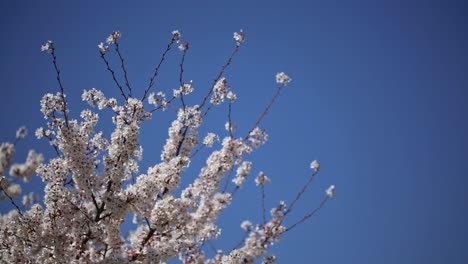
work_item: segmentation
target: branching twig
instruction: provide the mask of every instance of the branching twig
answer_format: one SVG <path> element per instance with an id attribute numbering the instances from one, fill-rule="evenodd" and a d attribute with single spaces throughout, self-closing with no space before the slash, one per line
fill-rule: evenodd
<path id="1" fill-rule="evenodd" d="M 287 215 L 290 213 L 296 203 L 301 197 L 305 192 L 310 184 L 313 180 L 315 176 L 318 172 L 318 170 L 315 170 L 309 177 L 307 183 L 303 186 L 302 190 L 298 193 L 293 201 L 289 207 L 286 211 L 284 215 L 286 216 Z"/>
<path id="2" fill-rule="evenodd" d="M 290 227 L 286 228 L 285 232 L 287 232 L 289 231 L 298 225 L 302 223 L 312 216 L 321 209 L 324 205 L 329 199 L 329 198 L 330 197 L 326 196 L 319 205 L 319 206 L 303 217 L 298 221 L 292 225 Z"/>
<path id="3" fill-rule="evenodd" d="M 101 51 L 100 55 L 107 67 L 107 70 L 110 72 L 115 83 L 118 87 L 121 93 L 121 94 L 127 102 L 128 99 L 124 92 L 122 87 L 118 81 L 115 74 L 114 70 L 112 70 L 108 61 L 105 57 L 105 53 L 104 55 Z"/>

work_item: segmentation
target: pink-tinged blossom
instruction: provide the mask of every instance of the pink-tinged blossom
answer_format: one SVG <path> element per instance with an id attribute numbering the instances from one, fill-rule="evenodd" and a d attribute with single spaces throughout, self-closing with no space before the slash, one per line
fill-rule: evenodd
<path id="1" fill-rule="evenodd" d="M 237 45 L 238 45 L 242 44 L 245 40 L 245 35 L 242 29 L 238 32 L 234 32 L 233 34 L 233 38 L 237 41 Z"/>
<path id="2" fill-rule="evenodd" d="M 175 31 L 172 31 L 172 39 L 175 41 L 179 41 L 181 37 L 181 33 L 177 30 L 173 30 Z"/>
<path id="3" fill-rule="evenodd" d="M 213 93 L 211 98 L 210 101 L 213 104 L 218 105 L 222 103 L 226 97 L 228 92 L 228 88 L 226 79 L 223 77 L 217 81 L 213 88 Z"/>
<path id="4" fill-rule="evenodd" d="M 276 82 L 281 84 L 281 85 L 285 86 L 290 83 L 292 79 L 287 75 L 283 72 L 281 72 L 276 74 Z"/>
<path id="5" fill-rule="evenodd" d="M 147 98 L 151 110 L 146 109 L 143 101 L 129 95 L 120 103 L 114 98 L 108 98 L 99 90 L 94 88 L 83 91 L 81 99 L 94 108 L 82 110 L 77 118 L 69 113 L 62 93 L 44 95 L 41 101 L 41 110 L 48 124 L 36 130 L 35 137 L 47 139 L 54 148 L 57 155 L 46 162 L 41 154 L 30 149 L 25 163 L 11 165 L 16 144 L 4 143 L 0 144 L 0 163 L 1 187 L 0 200 L 9 201 L 6 196 L 22 202 L 22 206 L 0 216 L 0 253 L 5 263 L 164 263 L 178 257 L 182 263 L 232 264 L 243 263 L 253 263 L 264 257 L 262 263 L 275 263 L 275 257 L 267 254 L 270 246 L 278 241 L 286 229 L 282 224 L 290 209 L 286 210 L 286 205 L 283 201 L 270 210 L 270 219 L 256 225 L 247 220 L 240 224 L 247 234 L 241 246 L 226 253 L 220 250 L 209 260 L 202 246 L 221 235 L 221 229 L 216 225 L 219 217 L 232 201 L 234 192 L 229 192 L 223 186 L 232 187 L 236 191 L 245 184 L 253 163 L 244 160 L 253 150 L 266 142 L 268 135 L 257 126 L 245 137 L 236 138 L 235 127 L 230 118 L 225 127 L 228 132 L 217 146 L 210 151 L 201 168 L 188 170 L 194 156 L 204 146 L 213 147 L 215 141 L 219 141 L 218 135 L 209 132 L 202 141 L 198 134 L 207 112 L 203 105 L 180 104 L 166 99 L 164 92 L 150 93 Z M 152 117 L 152 113 L 170 107 L 177 114 L 167 131 L 167 138 L 160 154 L 160 159 L 148 168 L 139 170 L 144 153 L 139 141 L 143 123 Z M 45 184 L 43 201 L 38 200 L 33 193 L 21 196 L 21 185 L 14 183 L 13 176 L 27 182 L 36 173 Z M 221 104 L 226 98 L 232 102 L 237 99 L 223 76 L 214 85 L 210 99 L 211 105 Z M 96 131 L 100 127 L 100 110 L 111 111 L 112 131 Z M 124 238 L 121 228 L 128 214 L 133 214 L 134 229 Z M 174 96 L 188 95 L 194 91 L 191 80 L 174 91 Z M 263 186 L 271 180 L 261 171 L 255 179 L 256 186 Z M 116 44 L 121 35 L 117 30 L 107 38 L 107 44 Z M 290 78 L 281 72 L 276 78 L 283 86 L 290 82 Z M 239 46 L 245 41 L 243 30 L 233 35 Z M 48 52 L 54 52 L 53 42 L 49 41 L 41 49 Z M 98 46 L 102 56 L 108 52 L 109 47 L 101 42 Z M 171 44 L 180 40 L 180 32 L 173 31 Z M 334 197 L 334 184 L 326 190 L 327 197 Z M 21 128 L 17 133 L 16 140 L 22 139 L 27 133 Z M 187 43 L 178 45 L 183 52 L 189 47 Z M 311 168 L 318 172 L 318 163 L 311 162 Z M 230 173 L 235 169 L 235 175 L 231 182 Z M 184 181 L 189 183 L 185 186 L 180 185 Z"/>
<path id="6" fill-rule="evenodd" d="M 184 51 L 188 50 L 189 46 L 188 42 L 184 42 L 186 43 L 182 43 L 178 45 L 178 48 L 179 50 L 184 52 Z"/>
<path id="7" fill-rule="evenodd" d="M 250 132 L 248 140 L 249 140 L 253 147 L 257 148 L 266 143 L 268 136 L 266 132 L 261 130 L 260 128 L 256 127 L 256 128 L 251 131 L 253 132 Z"/>
<path id="8" fill-rule="evenodd" d="M 334 198 L 335 196 L 335 185 L 331 185 L 326 191 L 327 196 L 330 198 Z"/>
<path id="9" fill-rule="evenodd" d="M 22 164 L 13 164 L 10 169 L 10 175 L 18 178 L 23 180 L 24 182 L 28 182 L 35 172 L 36 168 L 42 163 L 44 159 L 42 155 L 37 153 L 33 150 L 30 150 L 27 157 L 26 162 Z"/>
<path id="10" fill-rule="evenodd" d="M 159 92 L 155 94 L 153 91 L 148 97 L 148 103 L 153 105 L 156 107 L 157 107 L 161 106 L 163 110 L 166 110 L 167 106 L 167 103 L 166 96 L 163 92 Z"/>
<path id="11" fill-rule="evenodd" d="M 0 146 L 0 175 L 4 175 L 5 171 L 9 168 L 13 155 L 15 152 L 15 148 L 13 144 L 7 143 L 2 143 Z"/>
<path id="12" fill-rule="evenodd" d="M 174 89 L 173 92 L 173 96 L 176 97 L 180 97 L 182 95 L 187 95 L 193 92 L 192 81 L 185 83 L 178 89 Z"/>
<path id="13" fill-rule="evenodd" d="M 232 250 L 229 255 L 225 256 L 222 257 L 221 263 L 226 264 L 240 264 L 238 263 L 247 264 L 253 264 L 254 262 L 254 258 L 243 251 L 241 250 Z"/>
<path id="14" fill-rule="evenodd" d="M 261 171 L 255 179 L 255 182 L 257 186 L 264 186 L 269 183 L 270 183 L 270 179 L 265 175 L 263 171 Z"/>
<path id="15" fill-rule="evenodd" d="M 115 44 L 117 40 L 117 39 L 121 37 L 121 33 L 119 31 L 116 31 L 112 32 L 106 40 L 107 44 Z"/>
<path id="16" fill-rule="evenodd" d="M 34 201 L 39 200 L 38 197 L 38 195 L 32 192 L 27 195 L 23 195 L 22 198 L 22 202 L 21 202 L 24 207 L 32 205 Z"/>
<path id="17" fill-rule="evenodd" d="M 241 228 L 246 231 L 250 231 L 251 230 L 253 225 L 252 224 L 250 221 L 246 220 L 241 223 Z"/>
<path id="18" fill-rule="evenodd" d="M 101 54 L 104 55 L 109 51 L 109 47 L 108 45 L 104 45 L 104 43 L 100 42 L 102 43 L 98 44 L 98 48 Z"/>
<path id="19" fill-rule="evenodd" d="M 275 264 L 276 262 L 276 256 L 272 255 L 269 255 L 262 260 L 262 264 Z"/>
<path id="20" fill-rule="evenodd" d="M 18 140 L 22 139 L 27 135 L 27 131 L 26 127 L 22 126 L 24 127 L 20 127 L 16 132 L 16 139 Z"/>
<path id="21" fill-rule="evenodd" d="M 219 141 L 219 137 L 216 134 L 212 133 L 208 133 L 206 137 L 204 138 L 203 143 L 204 145 L 208 147 L 212 147 L 213 145 L 215 140 L 218 141 Z"/>
<path id="22" fill-rule="evenodd" d="M 51 40 L 48 40 L 45 44 L 41 46 L 41 51 L 45 51 L 49 53 L 52 53 L 54 48 L 53 43 Z"/>
<path id="23" fill-rule="evenodd" d="M 43 114 L 45 119 L 51 118 L 55 113 L 63 113 L 67 111 L 64 107 L 64 98 L 59 92 L 55 95 L 49 93 L 45 95 L 44 95 L 41 101 L 41 111 Z"/>
<path id="24" fill-rule="evenodd" d="M 319 171 L 320 167 L 320 163 L 316 160 L 315 160 L 311 162 L 310 167 L 312 169 L 317 172 Z"/>
<path id="25" fill-rule="evenodd" d="M 11 184 L 6 188 L 6 192 L 9 196 L 14 197 L 19 196 L 21 193 L 22 188 L 21 187 L 19 184 Z"/>
<path id="26" fill-rule="evenodd" d="M 232 102 L 234 102 L 237 98 L 236 94 L 231 91 L 229 91 L 226 96 L 226 98 L 230 100 Z"/>
<path id="27" fill-rule="evenodd" d="M 102 109 L 106 107 L 109 103 L 107 99 L 105 97 L 103 93 L 95 88 L 90 89 L 92 90 L 84 90 L 81 97 L 83 101 L 87 102 L 90 106 L 96 107 L 96 106 L 100 109 Z"/>
<path id="28" fill-rule="evenodd" d="M 236 172 L 236 177 L 232 180 L 237 187 L 241 187 L 245 181 L 247 176 L 250 172 L 252 165 L 252 163 L 247 161 L 244 161 L 238 168 Z"/>
<path id="29" fill-rule="evenodd" d="M 229 121 L 227 122 L 226 122 L 224 127 L 226 131 L 233 133 L 235 133 L 237 125 L 235 124 L 237 123 L 230 123 Z"/>

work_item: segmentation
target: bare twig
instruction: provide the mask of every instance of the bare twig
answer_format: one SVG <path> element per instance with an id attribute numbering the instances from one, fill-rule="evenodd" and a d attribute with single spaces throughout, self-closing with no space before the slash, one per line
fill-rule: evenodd
<path id="1" fill-rule="evenodd" d="M 120 59 L 121 63 L 121 67 L 123 71 L 124 75 L 125 83 L 127 87 L 128 91 L 128 97 L 131 98 L 132 96 L 132 89 L 129 82 L 128 77 L 128 76 L 124 62 L 123 56 L 121 54 L 118 41 L 116 39 L 115 41 L 115 49 Z"/>
<path id="2" fill-rule="evenodd" d="M 266 198 L 264 185 L 262 183 L 261 187 L 262 195 L 262 213 L 263 225 L 267 224 L 266 223 L 266 211 L 265 202 Z"/>
<path id="3" fill-rule="evenodd" d="M 282 90 L 284 87 L 284 85 L 280 85 L 277 90 L 276 92 L 271 99 L 269 103 L 265 108 L 261 115 L 260 115 L 255 123 L 251 129 L 249 130 L 244 138 L 245 139 L 247 139 L 252 131 L 258 126 L 268 112 L 271 107 L 280 94 Z"/>
<path id="4" fill-rule="evenodd" d="M 234 250 L 238 249 L 244 242 L 247 237 L 249 233 L 249 231 L 245 231 L 242 238 L 241 239 L 231 250 L 231 252 Z"/>
<path id="5" fill-rule="evenodd" d="M 229 129 L 229 133 L 231 138 L 235 138 L 234 137 L 232 130 L 233 130 L 232 125 L 231 115 L 232 109 L 232 101 L 230 100 L 229 99 L 228 115 Z"/>
<path id="6" fill-rule="evenodd" d="M 1 184 L 1 182 L 2 182 L 4 178 L 2 178 L 4 177 L 0 178 L 0 188 L 1 190 L 4 194 L 9 199 L 11 204 L 15 207 L 22 219 L 23 217 L 24 219 L 24 217 L 19 206 L 15 203 L 13 199 L 7 192 L 3 187 Z"/>
<path id="7" fill-rule="evenodd" d="M 152 76 L 150 79 L 149 85 L 148 86 L 144 92 L 144 94 L 141 100 L 142 101 L 146 100 L 145 99 L 148 95 L 149 90 L 153 87 L 155 78 L 156 78 L 159 72 L 159 70 L 166 57 L 167 53 L 171 50 L 172 46 L 176 41 L 177 40 L 173 37 L 172 37 L 170 42 L 167 46 L 160 60 L 160 61 L 156 67 Z"/>
<path id="8" fill-rule="evenodd" d="M 211 243 L 213 242 L 209 240 L 205 241 L 207 242 L 207 244 L 210 248 L 216 255 L 217 251 L 213 243 Z"/>
<path id="9" fill-rule="evenodd" d="M 225 185 L 224 185 L 222 193 L 225 193 L 227 189 L 231 179 L 234 168 L 235 167 L 231 167 L 230 171 L 229 172 L 228 177 L 226 179 Z"/>
<path id="10" fill-rule="evenodd" d="M 187 47 L 187 48 L 183 50 L 183 53 L 180 64 L 179 65 L 180 70 L 179 73 L 179 81 L 180 87 L 183 87 L 184 85 L 183 78 L 183 74 L 184 70 L 183 67 L 188 46 Z M 183 96 L 183 95 L 182 91 L 180 94 L 181 104 L 182 102 L 182 107 L 185 108 L 185 104 Z"/>
<path id="11" fill-rule="evenodd" d="M 315 177 L 316 174 L 317 176 L 318 170 L 314 170 L 314 172 L 309 176 L 308 180 L 304 186 L 303 186 L 302 190 L 298 193 L 293 201 L 289 207 L 286 211 L 284 215 L 286 216 L 287 215 L 290 213 L 294 206 L 301 197 L 304 194 L 308 187 Z"/>
<path id="12" fill-rule="evenodd" d="M 108 61 L 105 57 L 105 53 L 104 55 L 101 51 L 100 55 L 107 67 L 107 70 L 110 72 L 115 83 L 118 87 L 121 93 L 121 94 L 127 102 L 128 99 L 124 92 L 122 87 L 118 81 L 115 74 L 114 70 L 112 70 Z"/>
<path id="13" fill-rule="evenodd" d="M 290 227 L 286 228 L 285 232 L 287 232 L 289 231 L 298 225 L 304 222 L 309 218 L 311 217 L 322 208 L 329 199 L 329 198 L 330 197 L 326 196 L 319 205 L 319 206 L 303 217 L 298 221 L 292 225 Z"/>

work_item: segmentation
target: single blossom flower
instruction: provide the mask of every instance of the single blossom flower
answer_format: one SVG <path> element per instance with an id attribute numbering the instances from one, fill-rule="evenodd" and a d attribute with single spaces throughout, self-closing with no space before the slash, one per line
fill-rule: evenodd
<path id="1" fill-rule="evenodd" d="M 178 45 L 178 49 L 181 51 L 185 51 L 188 50 L 189 46 L 188 42 L 183 42 L 185 43 L 182 43 Z"/>
<path id="2" fill-rule="evenodd" d="M 335 194 L 335 185 L 331 185 L 326 191 L 327 196 L 330 198 L 334 198 Z"/>
<path id="3" fill-rule="evenodd" d="M 319 171 L 320 167 L 320 163 L 316 160 L 315 160 L 311 162 L 310 167 L 312 169 L 317 172 Z"/>
<path id="4" fill-rule="evenodd" d="M 49 53 L 53 53 L 52 52 L 54 48 L 53 43 L 51 40 L 48 40 L 45 44 L 41 46 L 41 51 L 45 51 Z"/>
<path id="5" fill-rule="evenodd" d="M 172 31 L 172 39 L 178 42 L 179 41 L 181 37 L 181 33 L 177 30 L 173 30 L 175 31 Z"/>
<path id="6" fill-rule="evenodd" d="M 121 37 L 121 33 L 119 31 L 116 31 L 112 32 L 106 40 L 107 44 L 115 44 L 117 40 L 117 39 Z"/>
<path id="7" fill-rule="evenodd" d="M 22 126 L 24 127 L 21 127 L 17 130 L 16 135 L 16 139 L 22 139 L 27 135 L 27 131 L 26 127 Z"/>
<path id="8" fill-rule="evenodd" d="M 107 45 L 105 45 L 101 42 L 98 46 L 99 50 L 102 55 L 105 55 L 109 50 L 109 46 Z"/>
<path id="9" fill-rule="evenodd" d="M 283 72 L 281 72 L 276 74 L 276 82 L 282 84 L 284 86 L 285 86 L 290 82 L 291 82 L 292 79 L 287 75 Z"/>
<path id="10" fill-rule="evenodd" d="M 233 38 L 236 40 L 238 45 L 242 44 L 245 40 L 245 35 L 242 29 L 238 32 L 234 32 L 233 34 Z"/>

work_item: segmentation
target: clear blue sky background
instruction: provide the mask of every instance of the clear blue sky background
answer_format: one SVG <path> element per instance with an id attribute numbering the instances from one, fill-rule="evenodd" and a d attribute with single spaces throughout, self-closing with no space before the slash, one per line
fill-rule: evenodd
<path id="1" fill-rule="evenodd" d="M 280 200 L 291 201 L 310 173 L 309 164 L 312 159 L 321 160 L 322 170 L 309 192 L 287 223 L 291 223 L 318 204 L 329 184 L 337 184 L 337 197 L 309 221 L 286 235 L 273 249 L 280 263 L 468 263 L 467 168 L 467 150 L 468 48 L 467 5 L 462 1 L 127 1 L 1 1 L 0 6 L 0 69 L 1 91 L 0 118 L 2 125 L 0 141 L 12 140 L 17 127 L 25 124 L 32 132 L 45 123 L 39 111 L 39 100 L 44 93 L 59 91 L 49 56 L 40 52 L 40 44 L 49 39 L 54 40 L 72 115 L 77 116 L 84 105 L 78 100 L 82 90 L 94 87 L 101 89 L 109 96 L 119 96 L 98 54 L 96 46 L 114 30 L 122 31 L 121 47 L 127 62 L 131 83 L 141 94 L 173 30 L 177 28 L 190 43 L 185 72 L 186 80 L 193 79 L 197 94 L 188 99 L 192 103 L 198 102 L 234 46 L 231 33 L 243 28 L 248 38 L 226 75 L 239 97 L 233 111 L 240 135 L 248 130 L 275 90 L 274 75 L 279 71 L 286 71 L 293 79 L 263 123 L 263 127 L 269 132 L 269 143 L 246 159 L 254 161 L 253 174 L 263 169 L 273 182 L 267 189 L 270 208 Z M 214 245 L 228 248 L 236 243 L 242 234 L 239 224 L 244 219 L 261 220 L 260 194 L 254 186 L 252 178 L 220 220 L 224 237 Z M 172 112 L 155 115 L 144 127 L 141 142 L 144 147 L 145 165 L 157 163 Z M 155 90 L 170 91 L 177 86 L 177 64 L 181 54 L 174 50 L 164 65 Z M 53 153 L 46 143 L 31 136 L 19 147 L 18 156 L 27 154 L 27 147 L 31 146 L 51 157 Z M 208 118 L 204 131 L 222 131 L 226 117 L 226 106 Z M 34 189 L 41 188 L 40 180 L 35 180 Z M 194 162 L 194 171 L 198 171 L 200 163 Z M 193 179 L 193 174 L 186 176 L 187 182 Z"/>

